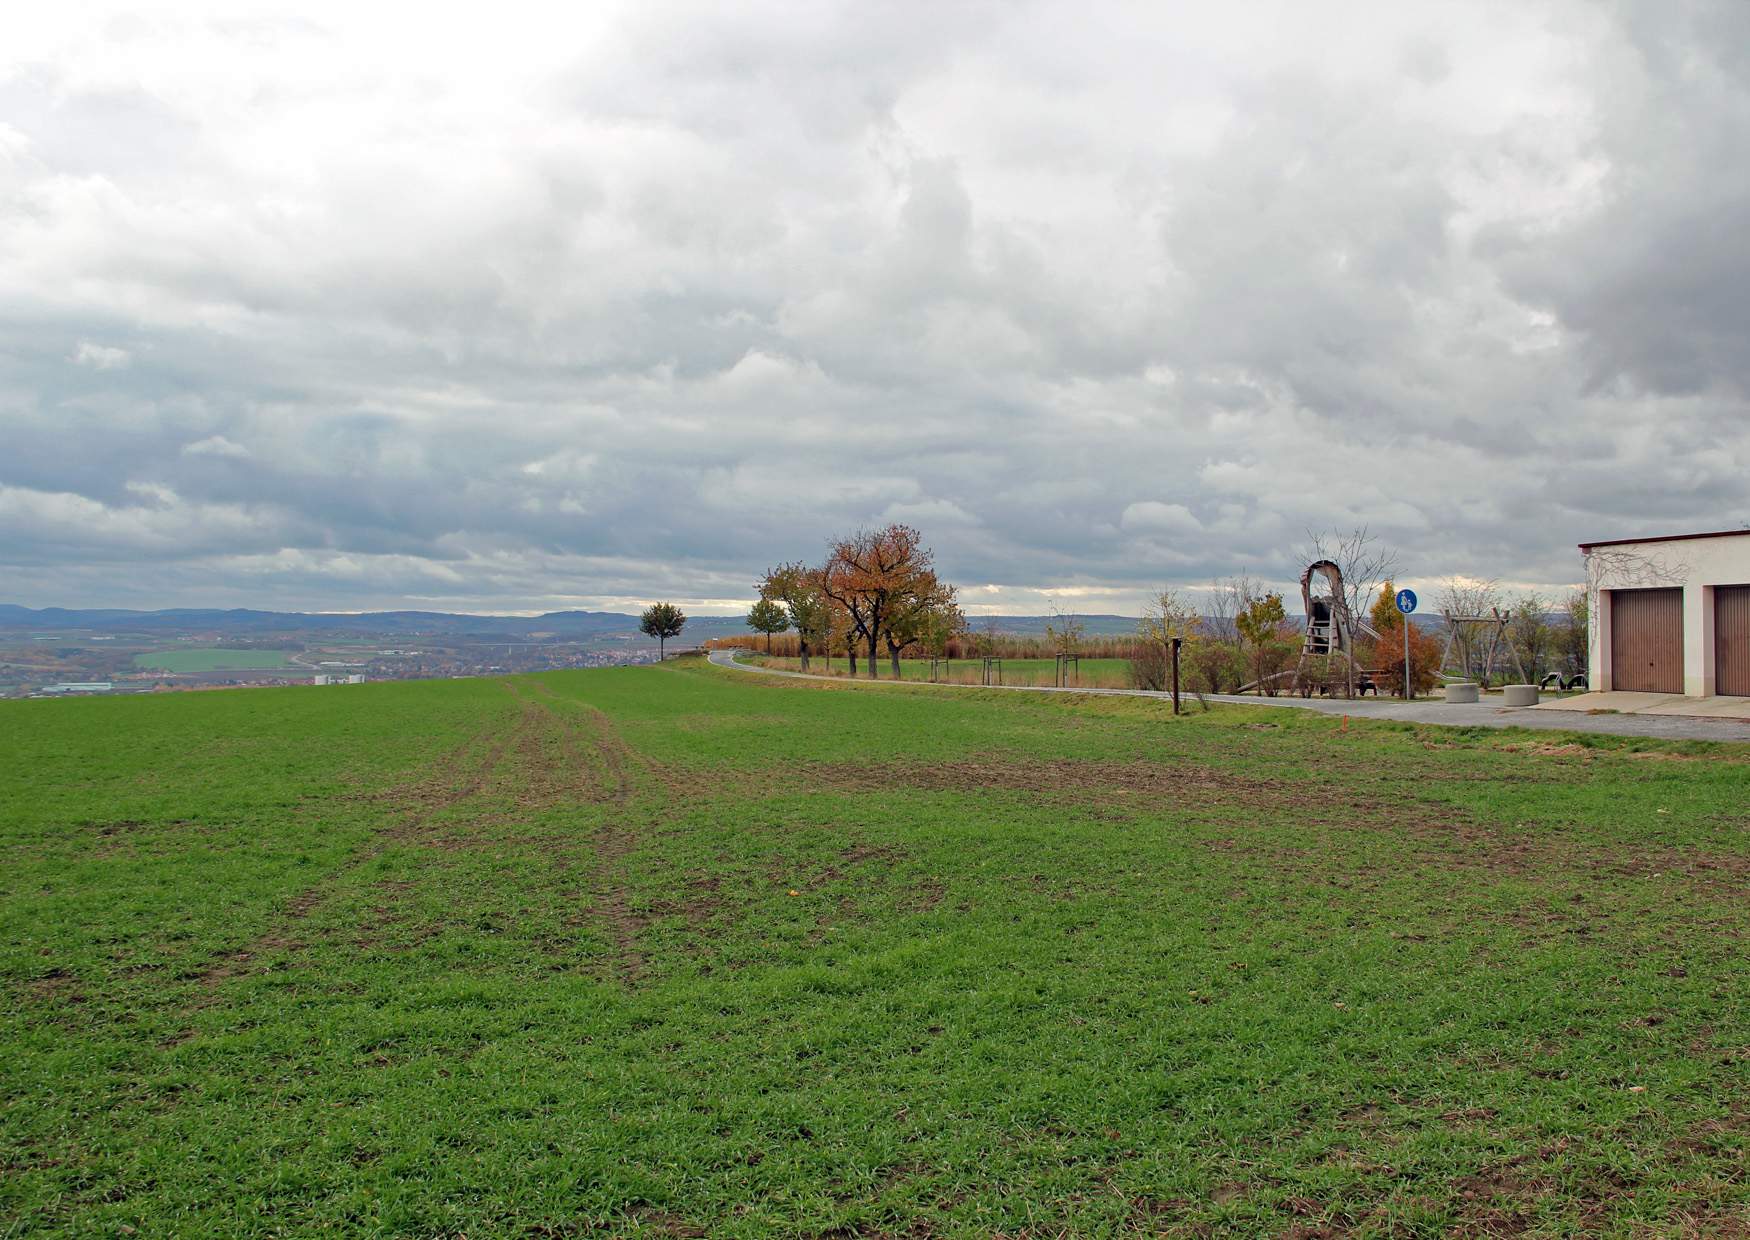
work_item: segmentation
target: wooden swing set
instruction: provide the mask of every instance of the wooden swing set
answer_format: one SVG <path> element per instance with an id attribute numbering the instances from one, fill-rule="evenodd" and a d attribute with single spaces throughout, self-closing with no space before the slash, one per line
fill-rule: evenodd
<path id="1" fill-rule="evenodd" d="M 1447 633 L 1440 661 L 1440 668 L 1447 668 L 1454 645 L 1458 643 L 1461 633 L 1460 625 L 1479 624 L 1488 626 L 1488 638 L 1480 684 L 1486 687 L 1491 683 L 1496 659 L 1513 613 L 1494 606 L 1488 615 L 1457 615 L 1443 609 L 1441 613 L 1447 625 Z M 1470 670 L 1467 666 L 1462 671 L 1467 677 Z"/>

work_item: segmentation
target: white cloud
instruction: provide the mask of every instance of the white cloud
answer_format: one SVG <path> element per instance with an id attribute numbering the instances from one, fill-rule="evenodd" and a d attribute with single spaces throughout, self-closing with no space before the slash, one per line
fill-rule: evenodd
<path id="1" fill-rule="evenodd" d="M 102 371 L 123 369 L 129 365 L 132 360 L 132 354 L 127 350 L 121 348 L 101 345 L 88 341 L 80 341 L 75 349 L 72 360 L 79 365 Z"/>
<path id="2" fill-rule="evenodd" d="M 185 444 L 181 451 L 184 456 L 205 456 L 244 459 L 250 456 L 248 449 L 222 435 L 213 435 L 202 439 Z"/>
<path id="3" fill-rule="evenodd" d="M 1171 534 L 1190 534 L 1203 530 L 1202 522 L 1182 504 L 1172 504 L 1155 501 L 1141 501 L 1127 505 L 1120 518 L 1120 527 L 1126 531 Z"/>
<path id="4" fill-rule="evenodd" d="M 105 602 L 105 591 L 162 590 L 167 604 L 226 588 L 308 605 L 392 592 L 538 610 L 563 572 L 580 597 L 738 599 L 768 562 L 818 554 L 829 533 L 887 518 L 919 523 L 947 573 L 1021 607 L 1059 586 L 1113 599 L 1242 569 L 1292 581 L 1306 527 L 1371 523 L 1416 574 L 1562 581 L 1580 539 L 1740 520 L 1750 448 L 1750 245 L 1745 9 L 1733 0 L 1582 0 L 1293 3 L 1164 8 L 1098 2 L 1075 24 L 1050 5 L 613 5 L 507 10 L 495 21 L 319 1 L 293 22 L 189 0 L 141 16 L 37 7 L 11 23 L 0 53 L 0 433 L 0 570 L 35 603 Z"/>

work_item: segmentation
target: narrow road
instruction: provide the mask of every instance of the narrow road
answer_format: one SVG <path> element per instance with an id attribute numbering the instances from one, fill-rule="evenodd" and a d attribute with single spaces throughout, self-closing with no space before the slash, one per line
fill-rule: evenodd
<path id="1" fill-rule="evenodd" d="M 1449 704 L 1442 701 L 1404 702 L 1387 699 L 1346 701 L 1318 698 L 1203 695 L 1206 701 L 1239 705 L 1300 709 L 1355 718 L 1450 726 L 1535 729 L 1683 740 L 1750 742 L 1750 722 L 1678 716 L 1627 715 L 1506 708 L 1495 703 Z M 707 657 L 713 665 L 749 673 L 794 678 L 845 682 L 845 677 L 827 677 L 742 664 L 731 650 L 711 650 Z M 1157 691 L 1009 685 L 992 688 L 1010 691 L 1140 697 L 1170 700 L 1171 694 Z M 908 686 L 932 688 L 977 688 L 907 681 Z M 1188 694 L 1182 699 L 1193 704 L 1195 700 Z"/>

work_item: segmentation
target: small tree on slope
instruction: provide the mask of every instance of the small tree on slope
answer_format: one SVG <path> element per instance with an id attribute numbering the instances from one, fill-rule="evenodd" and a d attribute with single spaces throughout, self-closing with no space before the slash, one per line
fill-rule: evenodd
<path id="1" fill-rule="evenodd" d="M 657 638 L 659 642 L 659 661 L 665 657 L 665 644 L 667 639 L 679 635 L 684 627 L 687 617 L 673 604 L 662 602 L 653 604 L 642 613 L 640 627 L 645 634 Z"/>
<path id="2" fill-rule="evenodd" d="M 773 634 L 787 631 L 790 627 L 790 619 L 784 607 L 774 599 L 760 598 L 749 611 L 746 621 L 750 628 L 766 636 L 766 648 L 769 656 L 771 650 L 771 638 Z"/>

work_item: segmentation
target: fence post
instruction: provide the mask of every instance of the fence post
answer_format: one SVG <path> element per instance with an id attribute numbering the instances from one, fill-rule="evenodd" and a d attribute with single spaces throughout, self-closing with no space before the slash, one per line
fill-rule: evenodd
<path id="1" fill-rule="evenodd" d="M 1182 639 L 1175 637 L 1171 643 L 1173 713 L 1177 716 L 1181 711 L 1180 688 L 1180 650 Z"/>

